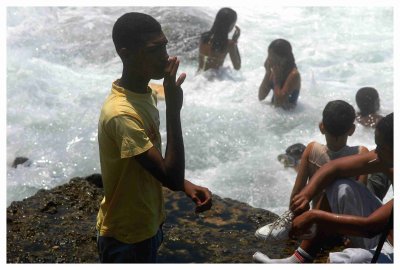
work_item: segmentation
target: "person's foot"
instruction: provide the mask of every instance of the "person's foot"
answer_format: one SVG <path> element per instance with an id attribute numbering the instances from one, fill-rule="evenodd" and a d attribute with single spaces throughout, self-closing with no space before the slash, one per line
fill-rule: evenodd
<path id="1" fill-rule="evenodd" d="M 260 239 L 264 240 L 273 241 L 278 241 L 285 240 L 289 238 L 289 232 L 291 228 L 292 222 L 293 214 L 290 210 L 286 210 L 277 220 L 260 228 L 255 232 L 255 236 Z"/>
<path id="2" fill-rule="evenodd" d="M 257 252 L 253 254 L 253 261 L 257 263 L 267 263 L 271 260 L 268 256 L 261 252 L 257 251 Z"/>
<path id="3" fill-rule="evenodd" d="M 261 252 L 257 251 L 257 252 L 253 254 L 253 261 L 257 263 L 267 263 L 271 264 L 288 263 L 310 263 L 315 259 L 309 255 L 309 254 L 299 247 L 294 253 L 292 256 L 286 258 L 278 259 L 272 259 L 270 258 L 265 254 Z"/>

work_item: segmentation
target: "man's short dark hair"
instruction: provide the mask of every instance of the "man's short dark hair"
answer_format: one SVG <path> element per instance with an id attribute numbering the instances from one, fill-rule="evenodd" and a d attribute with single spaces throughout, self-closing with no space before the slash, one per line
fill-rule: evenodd
<path id="1" fill-rule="evenodd" d="M 361 115 L 366 115 L 376 113 L 377 110 L 379 110 L 379 95 L 376 89 L 371 87 L 363 87 L 358 90 L 356 94 L 356 101 L 358 107 L 359 107 Z"/>
<path id="2" fill-rule="evenodd" d="M 131 12 L 125 14 L 118 18 L 113 27 L 112 33 L 112 37 L 115 47 L 117 51 L 121 48 L 136 48 L 142 46 L 146 40 L 145 34 L 146 35 L 153 33 L 158 33 L 162 31 L 161 26 L 158 21 L 149 15 L 141 13 L 135 12 Z"/>
<path id="3" fill-rule="evenodd" d="M 325 130 L 330 134 L 337 137 L 343 135 L 351 129 L 354 123 L 355 117 L 356 117 L 355 112 L 353 106 L 346 102 L 342 100 L 337 100 L 333 101 L 330 101 L 325 107 L 323 111 L 323 120 L 322 120 Z"/>
<path id="4" fill-rule="evenodd" d="M 387 115 L 378 122 L 376 128 L 380 133 L 383 136 L 385 143 L 393 148 L 394 144 L 393 137 L 394 130 L 393 132 L 393 113 Z"/>

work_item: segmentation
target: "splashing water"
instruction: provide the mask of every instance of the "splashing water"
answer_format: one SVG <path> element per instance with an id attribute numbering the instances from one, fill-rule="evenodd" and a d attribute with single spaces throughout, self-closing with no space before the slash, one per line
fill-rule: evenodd
<path id="1" fill-rule="evenodd" d="M 242 69 L 238 72 L 233 69 L 228 56 L 223 68 L 217 72 L 209 71 L 196 76 L 199 34 L 210 29 L 218 7 L 103 7 L 95 8 L 53 7 L 7 8 L 7 204 L 33 194 L 39 189 L 52 187 L 65 183 L 72 177 L 100 173 L 97 140 L 97 124 L 100 108 L 110 89 L 112 81 L 119 78 L 122 66 L 112 44 L 111 31 L 114 21 L 125 12 L 136 11 L 148 13 L 160 22 L 169 40 L 169 53 L 181 57 L 180 71 L 188 73 L 184 85 L 184 106 L 181 113 L 186 155 L 186 177 L 198 184 L 207 186 L 213 193 L 281 213 L 287 208 L 289 197 L 296 175 L 293 169 L 285 169 L 276 158 L 290 145 L 298 142 L 306 144 L 313 140 L 325 142 L 318 129 L 323 107 L 329 100 L 344 99 L 355 106 L 355 93 L 362 86 L 372 86 L 379 90 L 381 101 L 381 115 L 393 112 L 393 9 L 384 7 L 348 7 L 344 8 L 312 7 L 268 8 L 256 6 L 251 7 L 235 7 L 242 32 L 238 45 L 242 59 Z M 258 89 L 265 72 L 263 65 L 269 43 L 276 38 L 285 38 L 291 42 L 299 71 L 302 77 L 302 87 L 297 108 L 290 112 L 269 106 L 270 100 L 258 102 Z M 356 132 L 349 140 L 350 145 L 362 144 L 370 149 L 374 148 L 373 130 L 358 126 Z M 19 166 L 16 170 L 10 167 L 16 156 L 27 156 L 32 162 L 30 167 Z M 166 142 L 165 119 L 165 104 L 160 101 L 161 131 L 164 147 Z"/>

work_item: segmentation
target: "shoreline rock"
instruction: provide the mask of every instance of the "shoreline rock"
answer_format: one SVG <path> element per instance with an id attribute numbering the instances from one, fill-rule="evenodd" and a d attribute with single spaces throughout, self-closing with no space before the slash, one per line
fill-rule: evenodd
<path id="1" fill-rule="evenodd" d="M 95 225 L 98 208 L 103 195 L 101 176 L 97 174 L 82 178 L 78 177 L 71 179 L 68 183 L 49 190 L 39 190 L 35 195 L 21 201 L 13 202 L 7 209 L 7 263 L 98 263 Z M 277 215 L 266 210 L 252 207 L 247 204 L 230 199 L 213 195 L 213 209 L 199 215 L 194 213 L 194 205 L 188 197 L 182 192 L 174 192 L 164 189 L 167 217 L 163 227 L 164 235 L 164 241 L 160 248 L 158 260 L 161 263 L 251 263 L 254 252 L 259 251 L 264 252 L 274 258 L 279 258 L 291 255 L 299 243 L 291 239 L 285 242 L 270 244 L 255 238 L 254 233 L 257 228 L 276 219 Z M 319 259 L 326 262 L 326 254 Z"/>

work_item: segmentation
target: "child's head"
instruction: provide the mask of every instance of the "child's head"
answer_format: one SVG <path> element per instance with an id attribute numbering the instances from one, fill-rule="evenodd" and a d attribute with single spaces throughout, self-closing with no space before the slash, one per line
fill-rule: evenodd
<path id="1" fill-rule="evenodd" d="M 363 116 L 376 113 L 379 109 L 380 105 L 379 95 L 376 89 L 371 87 L 364 87 L 360 89 L 359 89 L 356 94 L 356 103 L 360 110 L 360 114 Z"/>
<path id="2" fill-rule="evenodd" d="M 379 121 L 376 127 L 375 133 L 376 151 L 379 159 L 389 167 L 393 168 L 393 153 L 394 145 L 393 134 L 394 136 L 393 129 L 393 112 L 383 118 Z"/>
<path id="3" fill-rule="evenodd" d="M 268 50 L 269 54 L 278 56 L 281 58 L 289 58 L 293 57 L 292 48 L 290 42 L 284 39 L 276 39 L 271 42 L 268 48 Z"/>
<path id="4" fill-rule="evenodd" d="M 112 32 L 112 36 L 115 47 L 124 65 L 124 71 L 141 76 L 147 79 L 160 79 L 164 77 L 165 69 L 168 64 L 168 54 L 166 48 L 167 40 L 161 28 L 161 25 L 152 17 L 146 14 L 134 12 L 123 14 L 115 23 Z"/>
<path id="5" fill-rule="evenodd" d="M 295 167 L 300 163 L 301 157 L 306 147 L 305 145 L 300 143 L 297 143 L 290 146 L 286 149 L 285 154 L 281 154 L 278 156 L 278 160 L 285 166 L 283 167 Z"/>
<path id="6" fill-rule="evenodd" d="M 354 122 L 356 117 L 355 112 L 353 106 L 346 102 L 342 100 L 337 100 L 333 101 L 330 101 L 325 107 L 323 111 L 323 116 L 322 123 L 324 127 L 324 131 L 335 137 L 338 137 L 346 134 L 355 128 Z"/>
<path id="7" fill-rule="evenodd" d="M 202 42 L 207 43 L 211 43 L 211 47 L 213 51 L 218 52 L 224 52 L 227 47 L 228 43 L 228 35 L 231 31 L 235 25 L 237 20 L 237 13 L 233 9 L 225 7 L 227 8 L 221 8 L 218 12 L 215 19 L 211 29 L 207 32 L 203 33 L 201 37 Z"/>
<path id="8" fill-rule="evenodd" d="M 274 69 L 276 81 L 282 86 L 288 75 L 296 65 L 295 60 L 290 42 L 284 39 L 276 39 L 269 44 L 268 51 L 268 59 L 270 66 Z"/>
<path id="9" fill-rule="evenodd" d="M 216 33 L 223 33 L 227 35 L 233 28 L 237 20 L 237 14 L 233 9 L 229 8 L 221 8 L 218 12 L 212 27 L 211 32 Z"/>
<path id="10" fill-rule="evenodd" d="M 113 27 L 112 34 L 112 38 L 117 52 L 122 48 L 135 49 L 144 46 L 147 40 L 147 36 L 153 34 L 162 33 L 161 25 L 154 18 L 149 15 L 141 13 L 135 12 L 131 12 L 125 14 L 118 18 Z"/>

